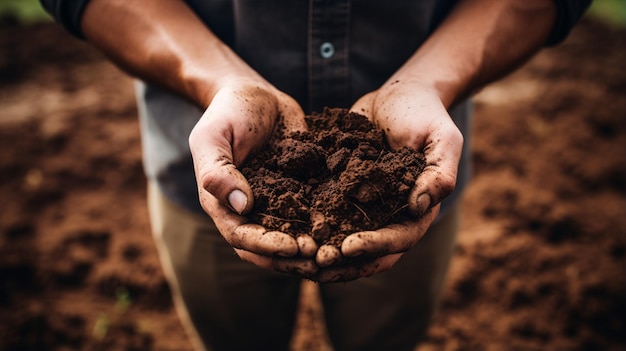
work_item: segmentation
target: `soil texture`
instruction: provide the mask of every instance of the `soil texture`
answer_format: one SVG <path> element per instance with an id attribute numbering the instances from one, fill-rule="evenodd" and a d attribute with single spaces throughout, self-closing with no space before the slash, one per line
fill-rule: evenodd
<path id="1" fill-rule="evenodd" d="M 339 108 L 327 108 L 322 112 L 306 116 L 307 131 L 289 133 L 279 126 L 266 147 L 252 155 L 242 167 L 242 172 L 250 182 L 255 198 L 255 206 L 250 215 L 252 220 L 271 230 L 277 230 L 297 236 L 304 234 L 312 235 L 318 244 L 328 244 L 340 246 L 345 236 L 360 231 L 378 229 L 388 224 L 401 222 L 410 218 L 408 208 L 408 197 L 417 177 L 425 167 L 424 155 L 406 147 L 396 151 L 386 147 L 384 132 L 373 125 L 365 116 Z"/>

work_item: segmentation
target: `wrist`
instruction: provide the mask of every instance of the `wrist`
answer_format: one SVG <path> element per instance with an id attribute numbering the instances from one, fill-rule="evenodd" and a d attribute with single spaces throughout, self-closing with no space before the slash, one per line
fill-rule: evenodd
<path id="1" fill-rule="evenodd" d="M 453 77 L 444 75 L 435 77 L 430 75 L 400 75 L 396 74 L 389 79 L 381 88 L 389 91 L 404 89 L 414 91 L 419 91 L 420 95 L 441 101 L 442 105 L 448 110 L 454 103 L 460 99 L 461 94 L 458 88 L 461 84 L 458 79 Z"/>
<path id="2" fill-rule="evenodd" d="M 240 85 L 238 86 L 251 85 L 271 88 L 271 86 L 268 82 L 239 58 L 233 55 L 233 57 L 220 60 L 220 64 L 216 65 L 204 64 L 187 64 L 181 69 L 180 78 L 183 83 L 186 95 L 202 108 L 205 109 L 209 106 L 215 95 L 222 89 L 227 86 Z"/>

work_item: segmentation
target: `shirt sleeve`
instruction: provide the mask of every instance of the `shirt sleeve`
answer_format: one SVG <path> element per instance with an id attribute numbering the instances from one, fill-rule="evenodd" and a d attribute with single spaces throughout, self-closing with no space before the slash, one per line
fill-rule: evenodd
<path id="1" fill-rule="evenodd" d="M 557 10 L 556 20 L 547 42 L 546 43 L 547 46 L 553 46 L 559 44 L 566 38 L 573 27 L 580 19 L 592 1 L 593 0 L 553 0 Z"/>
<path id="2" fill-rule="evenodd" d="M 75 36 L 80 38 L 84 38 L 80 25 L 83 12 L 89 0 L 39 0 L 45 10 L 54 17 L 55 21 L 65 28 L 69 32 Z"/>

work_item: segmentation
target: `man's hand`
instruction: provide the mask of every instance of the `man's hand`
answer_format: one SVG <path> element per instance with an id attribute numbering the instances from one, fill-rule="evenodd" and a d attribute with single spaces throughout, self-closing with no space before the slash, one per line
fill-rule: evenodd
<path id="1" fill-rule="evenodd" d="M 394 264 L 402 253 L 414 245 L 423 235 L 434 218 L 440 201 L 454 189 L 463 139 L 447 112 L 448 108 L 468 97 L 478 89 L 516 69 L 545 44 L 555 21 L 556 11 L 555 2 L 547 0 L 534 0 L 528 1 L 462 0 L 419 48 L 380 89 L 362 97 L 351 109 L 366 115 L 380 128 L 384 129 L 391 147 L 408 146 L 426 153 L 427 169 L 417 180 L 409 200 L 411 212 L 423 216 L 415 223 L 404 223 L 404 227 L 395 226 L 373 232 L 355 233 L 345 239 L 340 250 L 329 246 L 321 246 L 315 260 L 323 269 L 317 275 L 319 281 L 349 280 L 386 270 Z M 339 268 L 336 264 L 343 257 L 362 257 L 360 267 Z"/>
<path id="2" fill-rule="evenodd" d="M 251 152 L 261 147 L 268 141 L 278 122 L 278 116 L 282 116 L 287 130 L 305 130 L 304 114 L 297 102 L 287 95 L 279 91 L 265 81 L 256 79 L 233 79 L 224 84 L 216 93 L 207 109 L 190 134 L 189 142 L 194 164 L 200 201 L 203 208 L 213 219 L 220 232 L 241 258 L 265 268 L 309 274 L 315 269 L 311 259 L 293 259 L 295 255 L 311 257 L 317 248 L 312 238 L 303 237 L 297 240 L 290 235 L 276 231 L 269 231 L 261 226 L 247 223 L 245 216 L 252 208 L 254 199 L 251 188 L 244 176 L 237 169 Z"/>
<path id="3" fill-rule="evenodd" d="M 418 82 L 393 80 L 387 83 L 379 89 L 362 97 L 352 106 L 352 111 L 368 116 L 377 127 L 385 130 L 387 141 L 392 148 L 408 147 L 425 153 L 426 167 L 417 179 L 408 200 L 410 211 L 418 220 L 389 226 L 375 231 L 360 232 L 349 235 L 344 241 L 340 249 L 327 245 L 320 247 L 316 257 L 317 264 L 323 268 L 314 279 L 320 281 L 346 281 L 384 271 L 392 267 L 400 257 L 420 240 L 436 217 L 439 211 L 439 204 L 455 188 L 457 171 L 462 149 L 463 137 L 451 118 L 438 95 Z M 354 260 L 358 259 L 356 264 L 350 264 L 342 267 L 343 257 Z"/>
<path id="4" fill-rule="evenodd" d="M 409 205 L 412 212 L 418 217 L 422 215 L 452 192 L 455 186 L 458 166 L 461 154 L 463 142 L 463 136 L 452 120 L 439 96 L 420 82 L 395 80 L 387 83 L 377 91 L 367 94 L 354 104 L 351 110 L 368 116 L 377 127 L 385 131 L 387 141 L 390 147 L 395 148 L 407 147 L 424 152 L 426 159 L 426 166 L 423 172 L 419 177 L 409 199 Z"/>

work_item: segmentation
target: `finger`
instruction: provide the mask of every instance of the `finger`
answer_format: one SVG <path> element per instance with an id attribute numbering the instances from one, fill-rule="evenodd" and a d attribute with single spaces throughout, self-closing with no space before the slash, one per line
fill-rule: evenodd
<path id="1" fill-rule="evenodd" d="M 233 211 L 240 215 L 244 215 L 251 211 L 254 205 L 254 198 L 251 187 L 245 177 L 230 163 L 225 163 L 220 164 L 221 161 L 216 160 L 212 164 L 208 163 L 199 163 L 197 172 L 199 173 L 197 177 L 198 185 L 201 189 L 210 193 L 222 204 L 229 207 Z"/>
<path id="2" fill-rule="evenodd" d="M 296 275 L 304 278 L 311 279 L 319 270 L 319 268 L 312 259 L 294 258 L 277 258 L 272 260 L 272 268 L 277 271 L 290 274 Z"/>
<path id="3" fill-rule="evenodd" d="M 261 268 L 299 276 L 305 278 L 314 277 L 319 269 L 311 259 L 293 259 L 273 258 L 256 254 L 245 250 L 235 249 L 235 253 L 244 261 L 251 263 Z"/>
<path id="4" fill-rule="evenodd" d="M 247 222 L 247 218 L 239 215 L 234 212 L 229 208 L 220 203 L 215 196 L 200 187 L 199 192 L 199 200 L 202 207 L 205 211 L 213 220 L 218 230 L 226 240 L 230 243 L 232 234 L 235 230 L 237 228 L 243 225 Z"/>
<path id="5" fill-rule="evenodd" d="M 380 257 L 372 261 L 365 262 L 350 266 L 334 267 L 322 270 L 315 276 L 315 280 L 320 283 L 343 282 L 354 280 L 359 278 L 368 277 L 387 270 L 391 268 L 400 258 L 403 255 L 401 253 Z"/>
<path id="6" fill-rule="evenodd" d="M 459 130 L 450 120 L 445 123 L 442 121 L 440 126 L 431 133 L 427 139 L 424 151 L 426 162 L 426 167 L 418 177 L 409 197 L 409 210 L 418 218 L 426 213 L 431 208 L 439 203 L 454 190 L 456 183 L 458 167 L 461 155 L 463 144 L 463 137 Z"/>
<path id="7" fill-rule="evenodd" d="M 344 240 L 341 247 L 341 253 L 346 257 L 371 257 L 382 256 L 397 253 L 406 252 L 420 240 L 436 217 L 439 211 L 439 206 L 437 206 L 428 212 L 418 221 L 413 221 L 408 223 L 396 224 L 373 231 L 367 231 L 355 233 L 348 236 Z"/>
<path id="8" fill-rule="evenodd" d="M 267 231 L 263 226 L 255 224 L 245 224 L 236 228 L 232 234 L 227 240 L 231 246 L 265 256 L 271 256 L 292 257 L 297 255 L 299 250 L 298 244 L 295 238 L 288 234 L 276 231 Z"/>
<path id="9" fill-rule="evenodd" d="M 354 103 L 350 109 L 350 112 L 354 112 L 363 115 L 367 116 L 368 118 L 372 116 L 371 115 L 372 106 L 375 94 L 372 92 L 365 95 L 360 98 Z"/>
<path id="10" fill-rule="evenodd" d="M 318 246 L 314 239 L 309 235 L 299 235 L 296 239 L 299 249 L 300 254 L 304 257 L 311 258 L 315 256 L 318 250 Z"/>
<path id="11" fill-rule="evenodd" d="M 284 129 L 291 132 L 298 131 L 302 132 L 308 129 L 305 119 L 305 115 L 300 105 L 291 97 L 284 93 L 280 92 L 278 93 L 279 97 L 280 111 L 283 117 Z"/>
<path id="12" fill-rule="evenodd" d="M 271 269 L 272 265 L 269 260 L 274 256 L 291 257 L 298 255 L 299 247 L 295 238 L 285 233 L 274 231 L 267 231 L 263 226 L 255 224 L 247 224 L 245 217 L 237 215 L 224 206 L 219 203 L 216 198 L 206 191 L 201 189 L 200 192 L 200 200 L 203 207 L 212 218 L 219 231 L 227 242 L 233 247 L 242 259 L 248 261 L 265 268 Z"/>
<path id="13" fill-rule="evenodd" d="M 335 246 L 331 245 L 322 245 L 317 252 L 316 257 L 316 263 L 321 267 L 328 267 L 332 265 L 337 263 L 343 257 L 339 248 Z"/>
<path id="14" fill-rule="evenodd" d="M 273 263 L 271 258 L 266 256 L 259 255 L 255 253 L 240 249 L 235 249 L 235 253 L 243 260 L 265 269 L 272 270 L 273 268 Z"/>

